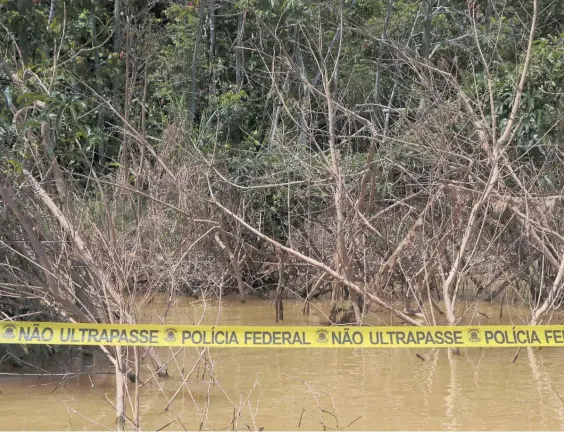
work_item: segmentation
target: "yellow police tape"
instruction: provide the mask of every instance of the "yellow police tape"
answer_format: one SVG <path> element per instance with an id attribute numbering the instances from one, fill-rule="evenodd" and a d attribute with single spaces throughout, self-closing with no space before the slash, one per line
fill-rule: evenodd
<path id="1" fill-rule="evenodd" d="M 327 348 L 348 347 L 371 348 L 394 348 L 471 347 L 519 347 L 564 346 L 564 325 L 529 326 L 482 326 L 388 327 L 384 326 L 370 327 L 319 327 L 305 326 L 301 327 L 281 326 L 207 326 L 139 324 L 135 325 L 13 322 L 0 323 L 0 344 L 98 345 L 185 347 L 296 347 Z"/>

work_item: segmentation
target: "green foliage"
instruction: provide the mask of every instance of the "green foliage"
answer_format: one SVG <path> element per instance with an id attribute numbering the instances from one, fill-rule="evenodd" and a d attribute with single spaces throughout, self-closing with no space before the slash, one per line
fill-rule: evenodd
<path id="1" fill-rule="evenodd" d="M 7 30 L 0 32 L 1 61 L 10 67 L 25 86 L 14 85 L 11 76 L 0 69 L 1 91 L 9 87 L 13 94 L 3 96 L 0 108 L 0 143 L 5 171 L 15 173 L 29 160 L 30 152 L 24 138 L 27 131 L 39 133 L 41 123 L 49 122 L 56 142 L 55 155 L 67 171 L 85 175 L 93 166 L 101 175 L 124 167 L 120 159 L 123 149 L 122 120 L 100 102 L 109 100 L 116 111 L 124 113 L 126 96 L 130 94 L 129 117 L 134 127 L 140 129 L 143 108 L 145 132 L 159 152 L 165 129 L 173 122 L 182 125 L 206 155 L 226 167 L 229 180 L 244 186 L 302 181 L 307 186 L 323 170 L 322 155 L 309 139 L 308 146 L 298 147 L 299 121 L 307 92 L 293 67 L 303 61 L 303 74 L 310 80 L 319 73 L 319 63 L 327 57 L 329 71 L 339 53 L 335 99 L 351 110 L 368 117 L 382 130 L 384 113 L 374 102 L 376 72 L 380 72 L 379 104 L 386 105 L 394 91 L 393 106 L 415 111 L 426 88 L 424 78 L 438 81 L 437 74 L 430 79 L 405 58 L 421 54 L 425 20 L 425 1 L 395 0 L 387 30 L 388 42 L 380 40 L 386 22 L 387 0 L 238 0 L 234 2 L 215 2 L 215 39 L 211 53 L 209 4 L 198 1 L 164 1 L 142 10 L 135 1 L 123 1 L 122 30 L 130 33 L 129 45 L 115 41 L 113 4 L 80 0 L 60 4 L 49 25 L 49 2 L 27 3 L 23 14 L 14 0 L 0 0 L 0 21 Z M 489 99 L 482 54 L 490 66 L 494 82 L 494 98 L 499 134 L 507 123 L 527 41 L 531 7 L 516 1 L 492 0 L 493 15 L 486 18 L 484 9 L 475 15 L 475 30 L 465 0 L 433 3 L 430 40 L 431 62 L 458 68 L 455 73 L 469 95 L 475 95 L 488 116 Z M 563 11 L 552 2 L 540 16 L 539 33 L 518 120 L 515 157 L 527 154 L 537 161 L 546 159 L 551 146 L 562 140 L 562 94 L 564 71 L 562 34 Z M 275 187 L 254 194 L 254 209 L 277 230 L 280 239 L 287 230 L 288 204 L 300 216 L 308 209 L 329 206 L 325 190 L 297 185 L 291 188 Z M 379 152 L 415 172 L 424 172 L 431 157 L 399 141 Z M 327 125 L 325 100 L 317 94 L 308 95 L 308 120 L 317 145 L 326 150 Z M 279 123 L 292 126 L 279 133 L 295 155 L 284 154 L 269 142 L 275 104 L 281 104 Z M 343 169 L 349 173 L 361 171 L 366 160 L 366 146 L 352 146 L 343 152 Z M 392 194 L 401 174 L 386 171 L 377 187 L 380 194 Z M 236 86 L 236 47 L 243 47 L 243 84 Z M 25 121 L 14 127 L 11 102 L 25 113 Z M 327 56 L 327 50 L 342 22 L 344 30 L 340 40 Z M 315 174 L 301 172 L 292 156 L 307 162 Z M 390 133 L 402 133 L 403 123 L 391 121 Z M 192 98 L 197 102 L 194 122 L 189 121 Z M 464 136 L 467 124 L 448 125 Z M 204 5 L 204 27 L 199 29 L 199 8 Z M 444 101 L 456 99 L 445 86 Z M 199 50 L 195 50 L 198 30 L 202 38 Z M 46 105 L 44 110 L 32 108 L 37 101 Z M 338 130 L 341 139 L 352 131 Z M 149 80 L 145 89 L 143 83 L 145 71 Z M 126 81 L 126 59 L 130 75 Z M 22 50 L 25 66 L 16 47 Z"/>
<path id="2" fill-rule="evenodd" d="M 519 126 L 515 135 L 515 145 L 519 150 L 519 154 L 528 153 L 535 159 L 544 158 L 547 150 L 562 136 L 561 117 L 564 113 L 561 93 L 564 83 L 564 45 L 558 37 L 549 37 L 535 41 L 533 53 L 525 87 L 521 100 L 521 105 L 516 120 Z M 509 63 L 499 69 L 494 78 L 494 102 L 497 121 L 498 137 L 506 127 L 512 109 L 517 87 L 521 74 L 524 54 L 522 54 L 517 66 L 513 66 Z M 484 107 L 489 107 L 489 102 L 486 76 L 480 75 L 475 81 L 483 97 L 482 102 Z M 487 117 L 491 122 L 491 117 L 488 113 Z"/>
<path id="3" fill-rule="evenodd" d="M 315 220 L 316 216 L 327 207 L 332 205 L 330 196 L 323 189 L 310 186 L 319 178 L 312 178 L 311 174 L 317 172 L 325 172 L 324 164 L 320 154 L 308 152 L 303 152 L 290 156 L 274 151 L 241 152 L 237 155 L 231 154 L 226 160 L 228 164 L 229 180 L 243 186 L 255 184 L 261 184 L 270 186 L 252 190 L 248 196 L 250 205 L 259 219 L 264 231 L 280 241 L 286 241 L 290 227 L 300 228 L 306 219 Z M 310 171 L 296 169 L 298 160 L 309 167 Z"/>

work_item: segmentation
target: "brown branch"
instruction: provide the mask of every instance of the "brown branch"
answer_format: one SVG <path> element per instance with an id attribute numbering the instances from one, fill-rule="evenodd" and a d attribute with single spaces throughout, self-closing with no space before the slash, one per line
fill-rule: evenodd
<path id="1" fill-rule="evenodd" d="M 512 133 L 512 129 L 516 119 L 517 113 L 520 107 L 521 100 L 524 89 L 529 66 L 533 51 L 533 45 L 538 16 L 538 0 L 533 0 L 533 10 L 532 21 L 526 54 L 525 62 L 523 66 L 523 69 L 515 96 L 513 101 L 512 108 L 507 124 L 501 137 L 497 141 L 496 145 L 499 147 L 509 138 Z"/>
<path id="2" fill-rule="evenodd" d="M 245 292 L 243 279 L 241 271 L 239 265 L 232 249 L 228 241 L 224 238 L 222 238 L 222 231 L 217 229 L 214 237 L 220 248 L 226 252 L 228 256 L 230 262 L 237 281 L 240 297 L 241 302 L 245 303 Z"/>
<path id="3" fill-rule="evenodd" d="M 211 197 L 211 202 L 219 208 L 225 213 L 237 221 L 248 230 L 287 253 L 324 271 L 360 295 L 364 294 L 364 290 L 358 285 L 350 281 L 328 266 L 291 248 L 284 246 L 278 242 L 264 234 L 247 223 L 237 215 L 219 203 L 215 197 L 208 177 L 208 184 Z M 421 326 L 421 324 L 403 313 L 397 310 L 381 299 L 377 296 L 371 293 L 366 293 L 369 298 L 377 304 L 388 310 L 403 320 L 415 326 Z"/>

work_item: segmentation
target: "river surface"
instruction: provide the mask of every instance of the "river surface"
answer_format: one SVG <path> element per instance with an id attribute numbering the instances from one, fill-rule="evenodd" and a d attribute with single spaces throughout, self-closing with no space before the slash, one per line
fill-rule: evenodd
<path id="1" fill-rule="evenodd" d="M 171 359 L 169 378 L 149 381 L 142 385 L 139 393 L 141 426 L 143 430 L 259 430 L 331 430 L 564 430 L 564 349 L 522 349 L 514 363 L 516 348 L 462 350 L 461 356 L 450 355 L 446 349 L 319 349 L 234 348 L 212 349 L 205 355 L 213 369 L 213 383 L 201 364 L 190 374 L 200 355 L 196 349 L 160 349 L 164 359 Z M 106 430 L 114 427 L 114 413 L 110 402 L 114 404 L 115 388 L 112 368 L 102 355 L 88 356 L 77 355 L 62 364 L 45 365 L 51 373 L 91 372 L 95 374 L 69 377 L 0 375 L 0 430 Z M 274 325 L 274 306 L 265 300 L 252 300 L 242 304 L 234 300 L 204 304 L 184 297 L 169 304 L 166 297 L 156 297 L 143 311 L 143 322 L 184 324 L 211 323 L 241 325 Z M 285 301 L 285 325 L 303 325 L 324 323 L 328 304 L 313 305 L 309 317 L 301 314 L 302 302 Z M 465 324 L 499 324 L 500 304 L 484 303 L 476 304 L 465 316 Z M 505 305 L 501 322 L 519 324 L 529 315 L 527 310 Z M 390 324 L 390 317 L 384 313 L 377 313 L 368 319 L 372 324 Z M 153 367 L 145 361 L 140 380 L 146 381 Z M 133 399 L 135 385 L 130 383 L 129 388 Z"/>

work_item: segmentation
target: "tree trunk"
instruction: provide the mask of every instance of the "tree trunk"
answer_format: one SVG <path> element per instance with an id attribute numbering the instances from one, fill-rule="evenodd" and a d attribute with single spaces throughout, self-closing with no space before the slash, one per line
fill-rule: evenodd
<path id="1" fill-rule="evenodd" d="M 336 246 L 337 254 L 340 266 L 347 280 L 354 282 L 354 276 L 350 267 L 350 260 L 346 245 L 344 229 L 345 225 L 345 217 L 342 207 L 344 200 L 344 180 L 341 174 L 339 158 L 339 154 L 336 148 L 334 111 L 335 109 L 332 96 L 331 83 L 333 81 L 332 77 L 327 76 L 325 71 L 324 88 L 327 106 L 328 124 L 329 141 L 331 156 L 331 162 L 330 171 L 333 177 L 334 185 L 334 202 L 337 220 L 336 241 Z M 361 316 L 361 312 L 357 300 L 358 294 L 352 290 L 350 294 L 356 322 L 360 324 Z"/>
<path id="2" fill-rule="evenodd" d="M 283 83 L 283 84 L 280 96 L 277 91 L 273 97 L 273 102 L 271 128 L 270 128 L 268 148 L 271 150 L 273 149 L 274 145 L 277 141 L 278 133 L 278 124 L 280 119 L 280 115 L 283 108 L 283 104 L 281 99 L 283 98 L 287 91 L 289 86 L 289 73 L 287 73 Z M 273 87 L 276 87 L 276 83 L 273 81 Z M 272 73 L 273 77 L 275 75 L 273 69 Z"/>
<path id="3" fill-rule="evenodd" d="M 235 53 L 236 67 L 236 89 L 239 90 L 242 86 L 243 80 L 243 76 L 244 52 L 241 46 L 243 42 L 244 32 L 244 27 L 246 16 L 246 11 L 245 11 L 238 15 L 238 29 L 236 43 L 237 45 Z"/>
<path id="4" fill-rule="evenodd" d="M 560 262 L 557 275 L 554 279 L 552 286 L 546 298 L 542 304 L 534 309 L 530 323 L 532 325 L 537 325 L 542 315 L 550 309 L 554 307 L 557 299 L 562 289 L 562 282 L 564 275 L 564 254 L 563 252 Z"/>
<path id="5" fill-rule="evenodd" d="M 276 318 L 276 323 L 284 320 L 283 296 L 285 288 L 285 283 L 286 281 L 284 268 L 285 268 L 283 260 L 281 255 L 279 255 L 280 260 L 278 264 L 278 284 L 276 292 L 275 302 Z"/>
<path id="6" fill-rule="evenodd" d="M 431 28 L 432 20 L 433 4 L 433 0 L 424 0 L 425 4 L 425 18 L 423 32 L 423 37 L 421 51 L 421 56 L 425 59 L 429 59 L 430 50 Z M 420 103 L 418 109 L 418 115 L 422 115 L 427 105 L 427 98 L 425 94 L 423 94 L 420 100 Z"/>
<path id="7" fill-rule="evenodd" d="M 114 33 L 113 48 L 115 53 L 119 53 L 121 51 L 122 41 L 122 23 L 121 19 L 122 5 L 122 0 L 115 0 L 114 9 Z"/>
<path id="8" fill-rule="evenodd" d="M 196 31 L 196 37 L 192 62 L 191 73 L 191 87 L 190 110 L 190 121 L 193 122 L 195 121 L 197 101 L 198 101 L 197 75 L 198 71 L 198 59 L 202 36 L 202 29 L 204 24 L 205 14 L 205 0 L 200 0 L 199 5 L 199 16 L 198 25 Z"/>
<path id="9" fill-rule="evenodd" d="M 241 302 L 245 304 L 245 292 L 243 278 L 238 261 L 228 241 L 222 233 L 218 230 L 215 234 L 215 239 L 221 249 L 225 251 L 228 256 L 230 262 L 237 281 L 240 298 Z"/>
<path id="10" fill-rule="evenodd" d="M 308 116 L 310 113 L 311 97 L 310 92 L 306 83 L 302 83 L 302 94 L 300 100 L 299 136 L 297 142 L 300 147 L 304 146 L 309 142 L 310 130 Z M 298 26 L 296 26 L 296 48 L 295 53 L 297 66 L 300 72 L 307 80 L 306 71 L 299 42 L 299 35 Z"/>
<path id="11" fill-rule="evenodd" d="M 22 57 L 21 60 L 23 64 L 27 64 L 29 57 L 29 53 L 28 32 L 25 24 L 26 16 L 27 0 L 17 0 L 17 6 L 18 12 L 20 16 L 20 22 L 18 26 L 18 38 L 19 48 Z"/>
<path id="12" fill-rule="evenodd" d="M 66 189 L 66 184 L 63 173 L 57 160 L 55 153 L 55 147 L 51 138 L 51 128 L 48 122 L 41 123 L 41 142 L 45 153 L 50 162 L 49 171 L 51 171 L 54 179 L 57 191 L 61 200 L 64 200 L 67 192 Z"/>
<path id="13" fill-rule="evenodd" d="M 209 69 L 210 73 L 209 78 L 209 94 L 211 95 L 215 93 L 216 80 L 215 73 L 215 64 L 216 42 L 216 27 L 215 0 L 209 0 L 209 64 Z"/>
<path id="14" fill-rule="evenodd" d="M 126 380 L 127 378 L 123 355 L 123 349 L 120 345 L 115 347 L 116 353 L 115 378 L 116 384 L 116 400 L 115 404 L 116 410 L 116 431 L 125 431 L 126 415 Z"/>
<path id="15" fill-rule="evenodd" d="M 56 11 L 58 3 L 58 0 L 52 0 L 51 3 L 49 15 L 48 20 L 48 24 L 51 24 L 54 18 Z"/>
<path id="16" fill-rule="evenodd" d="M 389 25 L 393 8 L 393 0 L 388 0 L 388 2 L 385 19 L 384 26 L 382 33 L 381 40 L 379 43 L 378 60 L 375 83 L 375 92 L 374 99 L 376 104 L 380 104 L 381 93 L 380 82 L 381 78 L 382 62 L 385 49 L 385 42 L 387 39 L 387 32 Z"/>
<path id="17" fill-rule="evenodd" d="M 94 61 L 95 79 L 94 88 L 97 93 L 101 95 L 102 91 L 100 81 L 101 81 L 100 72 L 100 57 L 97 39 L 97 32 L 95 8 L 93 3 L 90 10 L 90 18 L 91 32 L 92 46 L 95 47 L 94 52 Z M 104 164 L 106 151 L 104 142 L 102 142 L 97 152 L 97 158 L 100 165 Z M 97 122 L 97 127 L 101 130 L 104 124 L 104 110 L 103 105 L 100 104 Z"/>
<path id="18" fill-rule="evenodd" d="M 124 116 L 125 120 L 123 123 L 124 130 L 123 135 L 122 162 L 123 170 L 123 181 L 125 185 L 129 184 L 129 142 L 130 140 L 128 132 L 128 126 L 129 122 L 132 88 L 132 78 L 130 49 L 131 43 L 131 39 L 129 36 L 130 27 L 129 22 L 126 28 L 125 41 L 125 88 L 124 111 Z"/>

